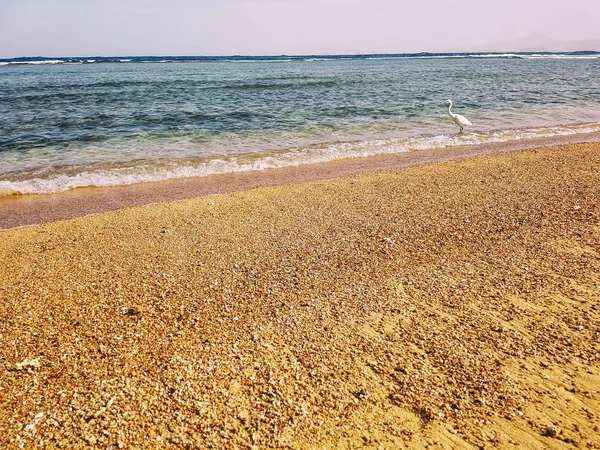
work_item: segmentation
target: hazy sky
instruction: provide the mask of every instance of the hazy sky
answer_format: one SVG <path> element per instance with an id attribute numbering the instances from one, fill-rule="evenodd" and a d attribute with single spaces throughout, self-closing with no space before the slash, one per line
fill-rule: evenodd
<path id="1" fill-rule="evenodd" d="M 253 54 L 310 54 L 378 52 L 385 53 L 431 51 L 466 51 L 479 49 L 486 44 L 507 41 L 538 33 L 560 40 L 600 39 L 600 0 L 323 0 L 33 0 L 0 0 L 0 57 L 33 56 L 214 55 Z"/>

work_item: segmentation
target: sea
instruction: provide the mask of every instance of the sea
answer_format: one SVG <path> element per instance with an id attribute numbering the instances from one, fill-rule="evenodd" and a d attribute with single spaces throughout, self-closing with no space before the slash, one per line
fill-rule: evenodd
<path id="1" fill-rule="evenodd" d="M 0 59 L 0 197 L 54 193 L 82 187 L 108 186 L 320 163 L 334 160 L 447 147 L 600 131 L 600 52 L 575 52 L 571 53 L 488 53 L 276 56 L 182 57 L 89 57 Z M 453 112 L 466 116 L 474 124 L 461 134 L 447 113 L 446 99 L 454 100 Z"/>

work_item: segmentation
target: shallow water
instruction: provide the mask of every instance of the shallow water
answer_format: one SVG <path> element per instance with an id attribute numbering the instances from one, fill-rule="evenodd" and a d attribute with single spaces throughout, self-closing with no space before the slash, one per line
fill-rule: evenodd
<path id="1" fill-rule="evenodd" d="M 53 62 L 7 63 L 0 67 L 0 194 L 56 192 L 82 186 L 102 186 L 330 161 L 335 159 L 473 143 L 495 142 L 533 137 L 600 131 L 600 54 L 573 55 L 433 55 L 406 57 L 283 57 L 267 60 L 262 59 L 155 62 L 104 62 L 95 58 L 94 63 L 72 64 L 59 59 Z M 474 125 L 462 135 L 447 115 L 445 99 L 454 99 L 454 111 L 468 117 Z"/>

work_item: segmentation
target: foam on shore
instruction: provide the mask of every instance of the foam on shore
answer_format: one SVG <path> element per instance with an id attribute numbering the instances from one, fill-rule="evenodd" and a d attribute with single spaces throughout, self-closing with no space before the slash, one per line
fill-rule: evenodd
<path id="1" fill-rule="evenodd" d="M 70 166 L 34 171 L 0 178 L 0 197 L 28 194 L 47 194 L 61 192 L 83 187 L 105 187 L 195 177 L 203 177 L 220 174 L 257 171 L 331 162 L 337 160 L 426 150 L 430 149 L 528 140 L 543 137 L 560 137 L 580 134 L 584 135 L 600 131 L 600 123 L 518 129 L 498 130 L 487 133 L 473 132 L 449 135 L 442 135 L 323 144 L 265 153 L 176 160 L 135 161 L 124 164 L 106 163 L 75 167 Z"/>

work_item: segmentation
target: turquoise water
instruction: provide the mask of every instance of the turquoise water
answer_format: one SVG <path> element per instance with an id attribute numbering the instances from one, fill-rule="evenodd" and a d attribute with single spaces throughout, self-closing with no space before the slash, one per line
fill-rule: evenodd
<path id="1" fill-rule="evenodd" d="M 151 62 L 132 61 L 76 63 L 37 61 L 24 64 L 0 62 L 0 195 L 56 192 L 83 186 L 102 186 L 330 161 L 334 159 L 408 151 L 470 143 L 478 143 L 587 132 L 600 130 L 600 54 L 576 55 L 458 55 L 414 57 L 318 57 L 264 59 Z M 450 97 L 454 102 L 454 112 L 465 115 L 474 124 L 459 136 L 443 102 Z"/>

